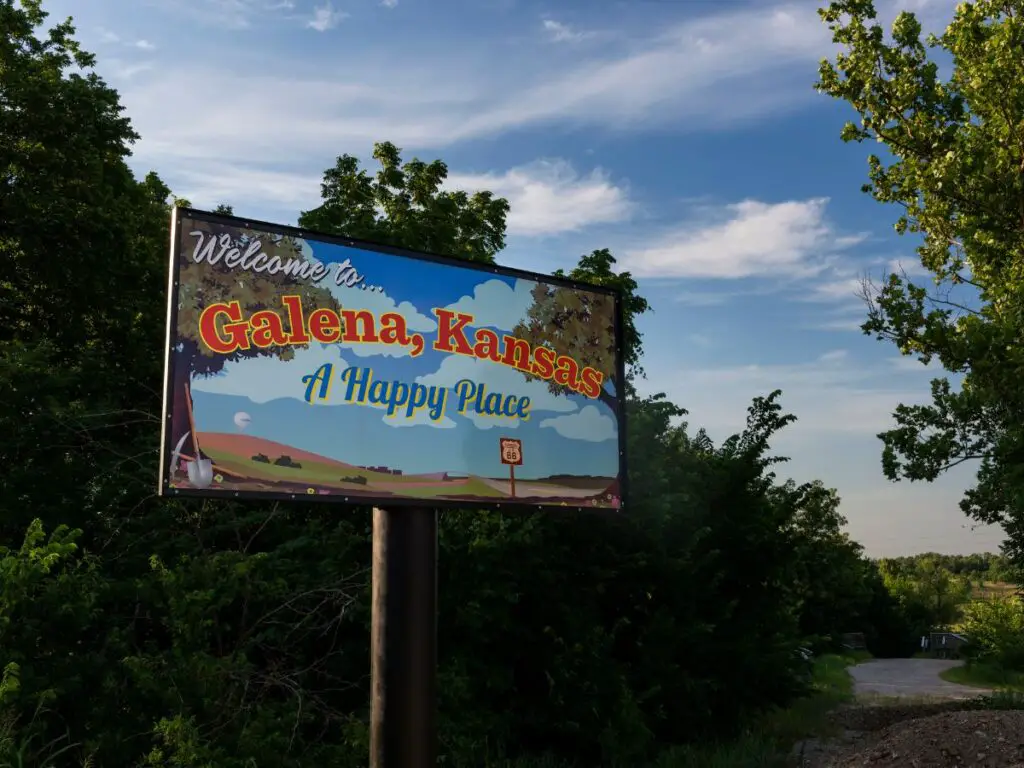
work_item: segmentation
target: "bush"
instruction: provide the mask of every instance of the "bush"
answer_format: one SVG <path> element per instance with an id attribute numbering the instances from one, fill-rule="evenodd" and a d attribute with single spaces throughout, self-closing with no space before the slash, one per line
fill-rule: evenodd
<path id="1" fill-rule="evenodd" d="M 974 601 L 965 606 L 962 628 L 969 640 L 963 651 L 964 656 L 974 662 L 990 665 L 1009 671 L 1024 671 L 1024 602 L 1017 596 Z"/>

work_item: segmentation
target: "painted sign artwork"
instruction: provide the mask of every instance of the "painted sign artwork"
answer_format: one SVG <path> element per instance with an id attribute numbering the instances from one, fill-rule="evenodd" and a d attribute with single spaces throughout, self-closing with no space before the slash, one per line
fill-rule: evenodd
<path id="1" fill-rule="evenodd" d="M 173 213 L 161 494 L 223 497 L 311 498 L 342 503 L 551 506 L 618 508 L 622 507 L 622 378 L 616 293 L 559 279 L 339 239 L 187 209 Z"/>

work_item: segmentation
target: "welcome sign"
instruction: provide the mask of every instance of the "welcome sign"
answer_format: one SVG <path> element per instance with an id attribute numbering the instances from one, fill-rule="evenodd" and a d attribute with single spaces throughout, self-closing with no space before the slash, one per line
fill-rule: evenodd
<path id="1" fill-rule="evenodd" d="M 619 297 L 614 291 L 544 276 L 326 236 L 187 209 L 175 209 L 172 221 L 164 427 L 160 487 L 162 494 L 240 497 L 311 498 L 344 503 L 622 507 L 624 451 Z M 508 462 L 508 445 L 517 445 L 516 462 Z"/>

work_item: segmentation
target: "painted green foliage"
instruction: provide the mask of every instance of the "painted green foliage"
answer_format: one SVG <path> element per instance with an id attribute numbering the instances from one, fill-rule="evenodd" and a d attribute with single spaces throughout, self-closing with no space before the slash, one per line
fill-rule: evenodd
<path id="1" fill-rule="evenodd" d="M 820 12 L 842 51 L 831 61 L 822 62 L 818 90 L 850 104 L 860 117 L 842 129 L 844 142 L 878 141 L 887 152 L 869 157 L 869 182 L 863 189 L 896 210 L 896 231 L 917 236 L 920 261 L 929 276 L 919 279 L 895 273 L 871 295 L 865 332 L 893 343 L 902 354 L 937 363 L 960 380 L 959 387 L 947 377 L 932 381 L 930 405 L 900 405 L 895 411 L 896 427 L 882 434 L 884 471 L 890 479 L 932 480 L 958 463 L 980 461 L 977 482 L 960 503 L 965 512 L 979 521 L 1004 523 L 1018 558 L 1024 553 L 1024 344 L 1024 82 L 1024 4 L 1016 0 L 985 0 L 961 4 L 942 35 L 926 37 L 913 13 L 899 13 L 888 37 L 877 19 L 872 0 L 837 0 Z"/>

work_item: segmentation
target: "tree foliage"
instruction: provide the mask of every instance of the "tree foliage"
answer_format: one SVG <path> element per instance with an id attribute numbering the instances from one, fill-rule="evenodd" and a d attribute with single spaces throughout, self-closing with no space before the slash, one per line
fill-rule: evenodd
<path id="1" fill-rule="evenodd" d="M 153 494 L 160 426 L 166 239 L 170 206 L 185 205 L 154 172 L 137 181 L 123 162 L 134 136 L 114 93 L 90 68 L 92 60 L 75 45 L 69 23 L 45 27 L 39 2 L 0 0 L 0 270 L 0 390 L 0 462 L 0 762 L 31 752 L 34 763 L 261 768 L 364 765 L 367 750 L 370 521 L 367 509 L 328 511 L 321 505 L 161 500 Z M 623 381 L 634 494 L 628 515 L 444 513 L 441 528 L 441 725 L 446 765 L 480 766 L 495 758 L 549 754 L 573 760 L 640 765 L 664 746 L 737 732 L 753 715 L 800 692 L 792 650 L 811 634 L 825 646 L 830 636 L 879 622 L 885 605 L 857 548 L 842 535 L 835 494 L 819 484 L 798 485 L 777 479 L 770 444 L 789 421 L 775 394 L 753 401 L 744 430 L 719 445 L 681 421 L 686 412 L 662 397 L 637 398 Z M 506 202 L 487 194 L 446 191 L 444 163 L 401 162 L 397 148 L 381 143 L 374 153 L 382 168 L 373 178 L 347 155 L 325 174 L 323 205 L 301 216 L 304 227 L 490 263 L 504 243 Z M 648 307 L 628 273 L 617 273 L 608 250 L 586 255 L 569 275 L 622 288 L 627 362 L 638 373 L 641 340 L 633 321 Z M 203 288 L 223 296 L 222 284 Z"/>
<path id="2" fill-rule="evenodd" d="M 917 236 L 919 261 L 932 278 L 932 286 L 895 273 L 869 297 L 869 316 L 863 331 L 894 343 L 902 354 L 937 363 L 960 380 L 959 388 L 948 377 L 933 380 L 929 405 L 901 405 L 895 410 L 896 427 L 882 434 L 884 471 L 890 479 L 931 480 L 962 462 L 980 461 L 976 485 L 965 494 L 960 507 L 978 521 L 1003 523 L 1010 540 L 1011 553 L 1022 563 L 1024 492 L 1024 390 L 1020 385 L 1024 351 L 1020 344 L 1024 282 L 1021 278 L 1024 214 L 1024 60 L 1020 54 L 1024 33 L 1024 5 L 1016 1 L 984 0 L 960 4 L 944 33 L 925 37 L 914 13 L 900 12 L 886 37 L 871 0 L 837 0 L 820 12 L 843 52 L 821 65 L 818 89 L 853 106 L 861 119 L 847 124 L 841 134 L 844 141 L 876 140 L 885 148 L 887 157 L 869 156 L 869 183 L 864 187 L 877 201 L 897 206 L 896 232 Z M 949 62 L 947 77 L 942 76 L 942 62 Z"/>
<path id="3" fill-rule="evenodd" d="M 324 172 L 321 205 L 300 215 L 299 226 L 314 231 L 492 264 L 494 257 L 505 245 L 505 224 L 509 206 L 507 201 L 488 192 L 450 191 L 442 188 L 449 171 L 441 159 L 428 163 L 415 159 L 403 164 L 399 148 L 388 141 L 374 145 L 373 157 L 381 166 L 373 177 L 359 167 L 359 158 L 346 154 L 338 157 L 335 166 Z"/>

